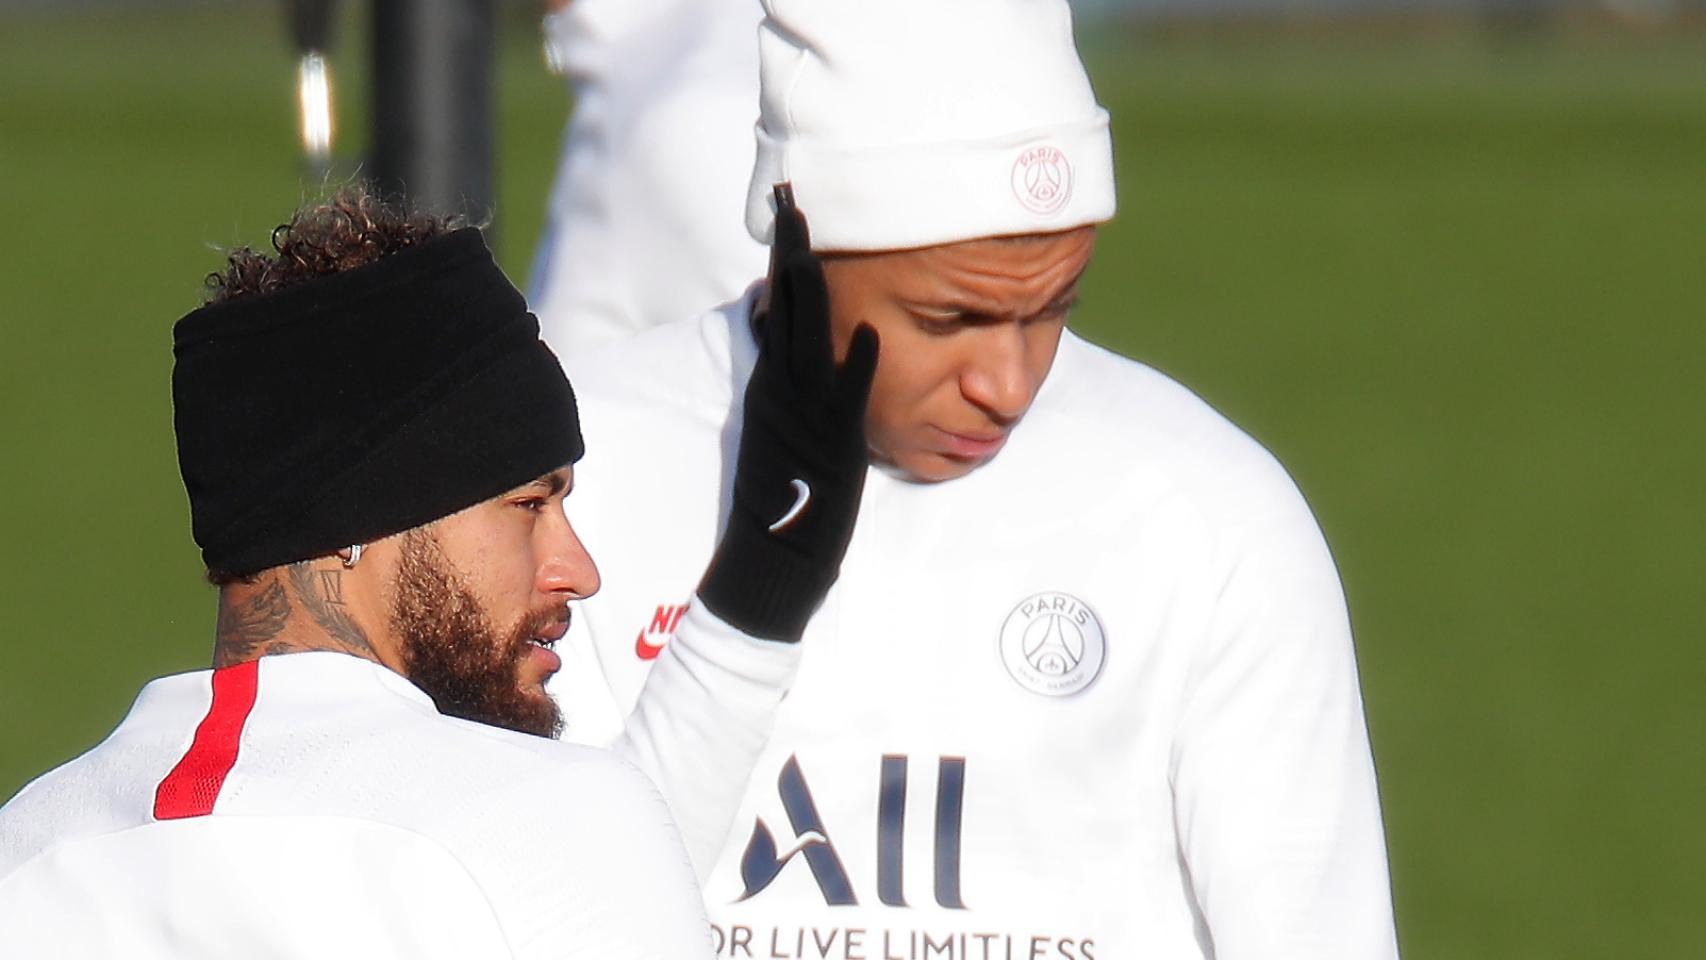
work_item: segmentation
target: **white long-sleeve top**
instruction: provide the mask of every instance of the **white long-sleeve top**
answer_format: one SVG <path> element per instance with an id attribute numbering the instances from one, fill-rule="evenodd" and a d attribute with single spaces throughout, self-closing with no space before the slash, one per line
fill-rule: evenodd
<path id="1" fill-rule="evenodd" d="M 806 631 L 791 688 L 775 709 L 775 730 L 749 774 L 734 752 L 725 763 L 663 740 L 646 762 L 683 758 L 747 785 L 732 824 L 686 837 L 702 872 L 719 956 L 1113 960 L 1217 957 L 1223 960 L 1373 960 L 1397 956 L 1383 835 L 1347 617 L 1337 573 L 1311 513 L 1286 473 L 1264 449 L 1173 380 L 1067 333 L 1038 399 L 996 459 L 963 479 L 926 486 L 871 470 L 842 575 Z M 570 712 L 570 735 L 596 741 L 617 735 L 630 708 L 654 732 L 673 710 L 682 731 L 763 714 L 752 684 L 674 702 L 647 674 L 669 655 L 671 632 L 714 546 L 728 497 L 743 392 L 755 351 L 746 321 L 751 297 L 716 312 L 567 360 L 590 452 L 578 467 L 571 516 L 604 573 L 604 591 L 584 604 L 570 642 L 599 667 L 610 691 L 558 688 Z M 678 811 L 693 808 L 698 792 L 664 779 L 664 795 Z"/>
<path id="2" fill-rule="evenodd" d="M 766 265 L 768 250 L 749 236 L 744 220 L 747 189 L 755 157 L 759 85 L 757 26 L 763 14 L 758 0 L 578 0 L 546 19 L 547 34 L 563 60 L 576 104 L 564 136 L 544 231 L 531 268 L 528 298 L 539 318 L 545 340 L 561 355 L 569 355 L 655 325 L 694 316 L 706 306 L 735 297 Z"/>
<path id="3" fill-rule="evenodd" d="M 8 958 L 474 958 L 691 958 L 711 954 L 698 888 L 665 804 L 644 776 L 609 753 L 441 716 L 425 693 L 379 664 L 335 652 L 271 656 L 237 667 L 165 677 L 147 684 L 119 728 L 93 750 L 34 781 L 0 810 L 0 956 Z"/>

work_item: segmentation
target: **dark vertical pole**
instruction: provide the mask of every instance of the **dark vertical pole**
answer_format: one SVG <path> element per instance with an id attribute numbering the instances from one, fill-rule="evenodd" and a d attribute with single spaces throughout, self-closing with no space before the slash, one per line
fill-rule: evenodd
<path id="1" fill-rule="evenodd" d="M 373 0 L 373 147 L 368 175 L 378 190 L 386 195 L 402 197 L 421 209 L 436 213 L 461 213 L 480 220 L 491 216 L 494 204 L 493 68 L 494 46 L 494 0 Z"/>
<path id="2" fill-rule="evenodd" d="M 315 52 L 325 52 L 330 51 L 334 8 L 332 0 L 286 0 L 285 7 L 294 46 L 299 56 Z"/>
<path id="3" fill-rule="evenodd" d="M 330 52 L 333 36 L 334 0 L 286 0 L 285 6 L 294 48 L 298 58 L 298 120 L 304 155 L 305 171 L 312 182 L 325 183 L 329 181 L 332 169 L 332 114 L 329 71 L 325 54 Z"/>

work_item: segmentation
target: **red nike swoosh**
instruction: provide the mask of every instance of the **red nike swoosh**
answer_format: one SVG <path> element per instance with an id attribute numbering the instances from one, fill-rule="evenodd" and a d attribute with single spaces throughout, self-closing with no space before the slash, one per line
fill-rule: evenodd
<path id="1" fill-rule="evenodd" d="M 641 660 L 652 660 L 656 658 L 663 648 L 663 644 L 654 645 L 648 642 L 646 630 L 641 630 L 636 638 L 635 653 Z"/>

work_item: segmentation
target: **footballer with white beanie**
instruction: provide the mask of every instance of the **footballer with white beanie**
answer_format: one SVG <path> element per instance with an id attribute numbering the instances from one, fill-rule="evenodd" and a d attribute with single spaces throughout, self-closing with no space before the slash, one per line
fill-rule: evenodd
<path id="1" fill-rule="evenodd" d="M 1064 329 L 1097 229 L 1116 209 L 1110 134 L 1075 50 L 1066 0 L 768 0 L 760 32 L 761 116 L 746 219 L 753 236 L 770 242 L 779 205 L 798 202 L 826 275 L 833 351 L 858 351 L 862 325 L 882 339 L 864 427 L 872 462 L 840 575 L 794 645 L 775 647 L 787 696 L 705 681 L 729 705 L 770 695 L 776 725 L 754 768 L 702 746 L 720 718 L 647 682 L 724 528 L 744 511 L 735 468 L 758 340 L 764 339 L 774 279 L 720 309 L 566 361 L 594 449 L 579 469 L 574 522 L 605 567 L 607 589 L 581 605 L 570 647 L 598 666 L 605 688 L 569 686 L 588 672 L 564 670 L 557 682 L 572 738 L 613 738 L 636 709 L 653 732 L 646 763 L 675 811 L 704 886 L 720 957 L 1024 960 L 1393 958 L 1397 953 L 1377 789 L 1342 589 L 1327 547 L 1303 497 L 1270 453 L 1178 383 Z M 733 821 L 691 814 L 719 777 L 746 781 Z M 817 495 L 796 483 L 796 506 Z"/>

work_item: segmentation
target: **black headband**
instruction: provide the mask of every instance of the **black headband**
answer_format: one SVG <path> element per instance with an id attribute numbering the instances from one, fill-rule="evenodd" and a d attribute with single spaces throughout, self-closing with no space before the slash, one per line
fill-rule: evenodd
<path id="1" fill-rule="evenodd" d="M 191 504 L 193 533 L 209 569 L 241 575 L 328 553 L 426 524 L 579 459 L 583 450 L 573 392 L 521 296 L 498 268 L 478 231 L 464 228 L 348 271 L 319 277 L 270 293 L 207 305 L 183 317 L 174 327 L 173 397 L 180 467 Z"/>

